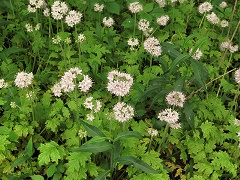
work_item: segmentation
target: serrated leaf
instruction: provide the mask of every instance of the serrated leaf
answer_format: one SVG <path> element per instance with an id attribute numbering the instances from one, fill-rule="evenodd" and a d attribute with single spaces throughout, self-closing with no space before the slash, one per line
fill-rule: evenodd
<path id="1" fill-rule="evenodd" d="M 134 165 L 135 168 L 140 169 L 145 172 L 147 173 L 158 174 L 158 172 L 151 167 L 145 162 L 132 156 L 122 156 L 120 157 L 116 159 L 115 158 L 115 162 L 118 162 L 123 164 L 130 165 L 130 164 Z"/>
<path id="2" fill-rule="evenodd" d="M 125 132 L 122 132 L 118 134 L 114 141 L 116 141 L 130 138 L 134 137 L 140 139 L 142 138 L 141 134 L 139 132 L 135 131 L 129 131 Z"/>
<path id="3" fill-rule="evenodd" d="M 8 128 L 4 126 L 0 126 L 0 134 L 6 135 L 9 134 L 10 130 L 9 128 L 8 130 Z"/>

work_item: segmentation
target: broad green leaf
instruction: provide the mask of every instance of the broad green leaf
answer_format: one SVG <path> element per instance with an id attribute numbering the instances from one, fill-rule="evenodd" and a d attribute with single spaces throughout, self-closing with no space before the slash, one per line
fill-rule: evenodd
<path id="1" fill-rule="evenodd" d="M 190 104 L 186 102 L 185 101 L 183 108 L 185 109 L 183 109 L 186 119 L 188 123 L 192 129 L 195 129 L 194 114 L 194 113 Z"/>
<path id="2" fill-rule="evenodd" d="M 32 180 L 44 180 L 44 177 L 40 175 L 35 175 L 31 176 Z"/>
<path id="3" fill-rule="evenodd" d="M 115 162 L 118 162 L 123 164 L 130 165 L 130 164 L 134 165 L 135 168 L 140 169 L 145 172 L 148 173 L 158 174 L 158 172 L 151 167 L 145 162 L 132 156 L 122 156 L 120 157 L 116 159 L 115 158 Z"/>
<path id="4" fill-rule="evenodd" d="M 122 132 L 118 134 L 114 141 L 122 140 L 125 139 L 134 137 L 140 139 L 142 138 L 141 134 L 139 132 L 135 131 L 128 131 L 126 132 Z"/>
<path id="5" fill-rule="evenodd" d="M 203 45 L 202 44 L 206 43 L 204 42 L 209 38 L 207 37 L 203 37 L 203 38 L 196 42 L 196 44 L 192 50 L 192 51 L 190 55 L 192 56 L 197 50 L 199 48 Z"/>
<path id="6" fill-rule="evenodd" d="M 189 58 L 191 57 L 187 54 L 182 54 L 176 58 L 172 63 L 169 71 L 170 74 L 180 66 L 178 65 Z"/>
<path id="7" fill-rule="evenodd" d="M 153 5 L 155 4 L 151 3 L 148 3 L 143 7 L 143 11 L 146 13 L 151 12 L 153 9 Z"/>
<path id="8" fill-rule="evenodd" d="M 28 157 L 31 157 L 33 155 L 34 151 L 33 147 L 32 136 L 29 140 L 26 148 Z"/>
<path id="9" fill-rule="evenodd" d="M 56 165 L 57 164 L 52 164 L 47 170 L 46 172 L 48 177 L 52 177 L 56 171 L 57 170 Z"/>
<path id="10" fill-rule="evenodd" d="M 0 126 L 0 134 L 6 135 L 9 134 L 10 130 L 9 128 L 8 130 L 8 128 L 4 126 Z"/>
<path id="11" fill-rule="evenodd" d="M 185 38 L 187 39 L 184 40 L 183 47 L 184 47 L 188 41 L 196 37 L 199 37 L 199 33 L 195 33 L 193 34 L 192 34 Z"/>
<path id="12" fill-rule="evenodd" d="M 87 123 L 83 121 L 80 121 L 80 122 L 84 127 L 86 131 L 87 131 L 89 135 L 93 137 L 96 136 L 106 137 L 102 131 L 96 127 Z"/>
<path id="13" fill-rule="evenodd" d="M 114 2 L 110 2 L 105 5 L 105 6 L 108 12 L 109 11 L 111 13 L 119 15 L 120 13 L 120 5 L 118 3 Z"/>
<path id="14" fill-rule="evenodd" d="M 110 170 L 107 170 L 105 171 L 95 178 L 94 180 L 105 180 L 108 175 L 110 172 Z"/>
<path id="15" fill-rule="evenodd" d="M 11 166 L 13 168 L 14 168 L 26 161 L 26 160 L 30 158 L 26 156 L 23 156 L 15 160 Z"/>
<path id="16" fill-rule="evenodd" d="M 206 76 L 208 76 L 208 72 L 207 71 L 200 62 L 199 62 L 195 60 L 193 61 L 191 61 L 191 65 L 193 69 L 195 78 L 197 82 L 198 83 L 199 83 L 204 90 L 207 91 L 205 82 L 203 80 L 207 78 Z"/>

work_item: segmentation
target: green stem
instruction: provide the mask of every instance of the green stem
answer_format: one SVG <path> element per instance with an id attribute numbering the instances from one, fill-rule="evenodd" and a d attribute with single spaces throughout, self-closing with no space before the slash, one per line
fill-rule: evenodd
<path id="1" fill-rule="evenodd" d="M 199 29 L 200 28 L 205 18 L 206 14 L 206 12 L 205 12 L 203 17 L 199 25 Z"/>
<path id="2" fill-rule="evenodd" d="M 135 37 L 136 25 L 136 12 L 134 15 L 134 26 L 133 39 Z"/>
<path id="3" fill-rule="evenodd" d="M 163 147 L 161 146 L 165 143 L 167 135 L 169 128 L 169 124 L 167 123 L 165 128 L 162 140 L 162 142 L 163 143 L 159 144 L 158 151 L 160 151 Z"/>
<path id="4" fill-rule="evenodd" d="M 15 16 L 14 10 L 12 2 L 12 0 L 10 0 L 10 4 L 13 15 Z"/>
<path id="5" fill-rule="evenodd" d="M 148 153 L 150 151 L 151 143 L 152 145 L 153 136 L 151 136 L 151 137 L 148 148 Z"/>

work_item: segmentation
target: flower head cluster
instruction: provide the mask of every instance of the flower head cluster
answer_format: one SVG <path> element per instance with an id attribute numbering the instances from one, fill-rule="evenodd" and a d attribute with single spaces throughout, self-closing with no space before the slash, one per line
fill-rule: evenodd
<path id="1" fill-rule="evenodd" d="M 144 19 L 140 19 L 140 21 L 138 23 L 138 29 L 142 31 L 147 31 L 148 28 L 149 30 L 150 22 L 148 20 Z"/>
<path id="2" fill-rule="evenodd" d="M 148 128 L 147 131 L 149 135 L 153 137 L 158 135 L 158 130 L 152 128 Z"/>
<path id="3" fill-rule="evenodd" d="M 186 99 L 184 94 L 181 92 L 177 91 L 173 91 L 171 92 L 166 96 L 166 100 L 169 105 L 173 105 L 181 107 L 183 107 L 183 105 L 185 101 L 185 99 Z"/>
<path id="4" fill-rule="evenodd" d="M 160 42 L 154 37 L 150 37 L 144 41 L 144 49 L 152 55 L 157 57 L 161 55 L 162 51 L 160 44 Z"/>
<path id="5" fill-rule="evenodd" d="M 165 0 L 155 0 L 159 5 L 159 7 L 163 8 L 166 4 Z"/>
<path id="6" fill-rule="evenodd" d="M 94 11 L 97 12 L 102 12 L 104 8 L 104 4 L 101 4 L 101 5 L 97 3 L 95 3 L 94 6 Z"/>
<path id="7" fill-rule="evenodd" d="M 114 70 L 108 73 L 108 82 L 107 87 L 108 91 L 117 96 L 121 96 L 122 97 L 129 93 L 131 87 L 133 83 L 133 79 L 130 75 L 130 74 L 125 73 L 121 73 L 115 70 Z"/>
<path id="8" fill-rule="evenodd" d="M 237 51 L 238 51 L 238 45 L 231 45 L 231 44 L 230 40 L 228 40 L 226 41 L 221 43 L 220 47 L 221 51 L 225 51 L 225 50 L 229 49 L 230 52 L 233 53 Z"/>
<path id="9" fill-rule="evenodd" d="M 28 11 L 31 12 L 36 12 L 36 9 L 43 8 L 46 6 L 46 2 L 43 0 L 29 0 Z"/>
<path id="10" fill-rule="evenodd" d="M 14 108 L 18 107 L 16 103 L 17 102 L 10 102 L 10 107 L 14 109 Z"/>
<path id="11" fill-rule="evenodd" d="M 207 2 L 203 2 L 205 3 L 200 4 L 199 8 L 197 9 L 199 9 L 199 13 L 203 14 L 203 13 L 211 11 L 213 7 L 211 3 Z"/>
<path id="12" fill-rule="evenodd" d="M 87 131 L 80 129 L 78 132 L 78 136 L 81 138 L 83 138 L 87 136 Z"/>
<path id="13" fill-rule="evenodd" d="M 159 18 L 157 18 L 157 23 L 162 26 L 165 26 L 169 20 L 169 16 L 168 15 L 164 15 Z"/>
<path id="14" fill-rule="evenodd" d="M 45 8 L 43 12 L 43 15 L 47 17 L 51 16 L 50 15 L 50 9 L 49 8 Z"/>
<path id="15" fill-rule="evenodd" d="M 178 129 L 182 126 L 181 125 L 179 122 L 178 124 L 179 116 L 178 112 L 173 110 L 170 108 L 168 109 L 166 109 L 161 112 L 158 114 L 158 118 L 159 120 L 167 122 L 171 128 Z"/>
<path id="16" fill-rule="evenodd" d="M 220 20 L 217 15 L 213 12 L 210 14 L 209 14 L 206 16 L 207 20 L 213 24 L 217 24 L 221 21 Z"/>
<path id="17" fill-rule="evenodd" d="M 95 113 L 99 112 L 102 106 L 100 101 L 98 100 L 94 100 L 93 97 L 89 96 L 91 97 L 87 97 L 84 103 L 85 108 L 90 109 L 92 112 L 89 114 L 87 114 L 87 119 L 91 121 L 95 120 L 94 119 L 94 113 Z"/>
<path id="18" fill-rule="evenodd" d="M 234 125 L 236 126 L 240 126 L 240 120 L 236 118 L 234 121 Z"/>
<path id="19" fill-rule="evenodd" d="M 93 83 L 91 78 L 87 75 L 83 75 L 83 79 L 84 78 L 81 82 L 80 81 L 78 86 L 82 92 L 87 93 L 92 86 Z"/>
<path id="20" fill-rule="evenodd" d="M 125 122 L 133 118 L 134 114 L 134 110 L 132 106 L 125 104 L 127 103 L 121 102 L 117 102 L 119 103 L 115 104 L 113 108 L 114 114 L 115 119 L 120 122 Z"/>
<path id="21" fill-rule="evenodd" d="M 228 27 L 229 24 L 227 20 L 222 20 L 220 23 L 221 27 L 224 27 L 222 28 L 227 27 Z"/>
<path id="22" fill-rule="evenodd" d="M 79 34 L 78 37 L 77 42 L 82 42 L 86 40 L 86 38 L 84 34 Z"/>
<path id="23" fill-rule="evenodd" d="M 130 50 L 131 48 L 131 50 L 134 49 L 134 46 L 138 46 L 139 42 L 137 38 L 129 38 L 128 41 L 127 41 L 129 46 L 131 46 Z"/>
<path id="24" fill-rule="evenodd" d="M 106 18 L 108 17 L 104 17 L 103 20 L 103 24 L 107 27 L 109 28 L 110 27 L 114 24 L 114 19 L 110 17 Z"/>
<path id="25" fill-rule="evenodd" d="M 76 85 L 75 86 L 74 80 L 77 76 L 78 75 L 82 75 L 82 70 L 76 67 L 74 68 L 72 68 L 66 72 L 64 74 L 61 78 L 60 82 L 55 84 L 54 83 L 53 91 L 54 95 L 58 97 L 60 97 L 62 94 L 63 91 L 65 93 L 73 91 Z"/>
<path id="26" fill-rule="evenodd" d="M 227 7 L 227 3 L 224 1 L 220 3 L 219 6 L 223 8 L 226 8 Z"/>
<path id="27" fill-rule="evenodd" d="M 0 89 L 3 88 L 7 88 L 8 87 L 8 83 L 7 82 L 6 83 L 4 79 L 0 79 Z"/>
<path id="28" fill-rule="evenodd" d="M 240 67 L 239 69 L 235 71 L 235 76 L 234 74 L 235 80 L 239 85 L 240 83 Z"/>
<path id="29" fill-rule="evenodd" d="M 33 26 L 31 24 L 27 23 L 25 26 L 25 27 L 28 33 L 29 32 L 33 32 Z"/>
<path id="30" fill-rule="evenodd" d="M 32 72 L 30 73 L 23 72 L 19 72 L 19 74 L 18 72 L 14 82 L 16 86 L 22 89 L 23 88 L 27 87 L 32 84 L 33 79 L 34 77 Z"/>
<path id="31" fill-rule="evenodd" d="M 199 47 L 193 55 L 192 52 L 193 49 L 191 48 L 189 51 L 190 56 L 192 54 L 192 58 L 196 60 L 199 60 L 201 58 L 202 54 L 201 49 L 200 51 Z"/>
<path id="32" fill-rule="evenodd" d="M 70 37 L 68 37 L 64 39 L 64 43 L 69 44 L 72 42 Z"/>
<path id="33" fill-rule="evenodd" d="M 57 35 L 55 39 L 53 36 L 52 40 L 53 44 L 58 44 L 62 41 L 61 40 L 60 36 Z"/>
<path id="34" fill-rule="evenodd" d="M 66 16 L 68 9 L 68 7 L 66 3 L 64 2 L 59 1 L 55 1 L 51 7 L 52 12 L 51 10 L 52 17 L 56 20 L 64 19 L 63 18 L 65 14 Z"/>
<path id="35" fill-rule="evenodd" d="M 132 13 L 137 13 L 143 10 L 143 6 L 138 2 L 132 2 L 131 4 L 130 2 L 129 9 Z"/>
<path id="36" fill-rule="evenodd" d="M 72 27 L 80 22 L 82 17 L 82 13 L 78 12 L 74 10 L 70 10 L 72 11 L 69 11 L 68 15 L 66 16 L 65 20 L 68 26 Z"/>

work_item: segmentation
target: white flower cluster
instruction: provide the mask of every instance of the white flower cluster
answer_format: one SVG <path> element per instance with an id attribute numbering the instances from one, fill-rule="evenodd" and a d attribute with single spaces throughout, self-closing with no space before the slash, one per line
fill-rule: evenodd
<path id="1" fill-rule="evenodd" d="M 222 28 L 227 27 L 228 27 L 229 24 L 227 20 L 222 20 L 220 23 L 221 27 L 224 27 Z"/>
<path id="2" fill-rule="evenodd" d="M 93 121 L 94 119 L 94 113 L 95 113 L 99 112 L 102 106 L 100 101 L 98 100 L 94 100 L 93 97 L 89 96 L 91 97 L 87 97 L 84 103 L 85 108 L 90 109 L 92 112 L 89 114 L 87 114 L 87 118 L 89 121 Z"/>
<path id="3" fill-rule="evenodd" d="M 198 48 L 194 54 L 192 54 L 192 51 L 194 49 L 190 48 L 189 53 L 191 55 L 192 58 L 196 60 L 199 60 L 201 57 L 202 56 L 202 53 L 201 50 Z M 192 54 L 192 55 L 191 54 Z"/>
<path id="4" fill-rule="evenodd" d="M 152 55 L 157 57 L 161 55 L 162 51 L 160 44 L 160 42 L 154 37 L 150 37 L 144 41 L 144 49 Z"/>
<path id="5" fill-rule="evenodd" d="M 92 86 L 92 82 L 88 75 L 84 75 L 82 74 L 82 70 L 76 67 L 74 68 L 72 68 L 66 72 L 64 74 L 61 78 L 60 82 L 55 84 L 54 85 L 53 90 L 53 94 L 58 97 L 60 97 L 62 94 L 62 92 L 66 93 L 71 92 L 74 90 L 75 86 L 76 86 L 74 80 L 78 77 L 76 76 L 81 75 L 83 76 L 83 80 L 81 82 L 80 81 L 78 86 L 82 92 L 86 93 L 90 88 Z"/>
<path id="6" fill-rule="evenodd" d="M 152 128 L 148 128 L 147 131 L 149 135 L 153 137 L 158 135 L 158 130 Z"/>
<path id="7" fill-rule="evenodd" d="M 34 30 L 37 31 L 40 29 L 41 24 L 39 22 L 34 28 L 31 24 L 27 23 L 26 23 L 25 27 L 28 33 L 29 32 L 33 32 Z"/>
<path id="8" fill-rule="evenodd" d="M 68 7 L 66 3 L 64 2 L 59 1 L 55 1 L 51 7 L 51 11 L 52 9 L 51 13 L 52 17 L 56 20 L 60 20 L 63 19 L 64 15 L 66 15 L 68 10 Z"/>
<path id="9" fill-rule="evenodd" d="M 114 24 L 114 19 L 110 17 L 106 18 L 108 17 L 104 17 L 103 20 L 103 24 L 107 27 L 109 28 L 110 27 Z"/>
<path id="10" fill-rule="evenodd" d="M 148 27 L 150 26 L 150 22 L 148 20 L 144 19 L 140 19 L 140 21 L 138 23 L 138 29 L 142 31 L 143 31 L 143 32 L 145 36 L 149 36 L 150 34 L 153 30 L 153 28 Z"/>
<path id="11" fill-rule="evenodd" d="M 77 42 L 82 42 L 86 40 L 86 38 L 84 34 L 79 34 L 78 37 Z"/>
<path id="12" fill-rule="evenodd" d="M 236 118 L 235 117 L 234 124 L 236 126 L 240 126 L 240 120 Z M 240 72 L 240 71 L 239 70 L 239 72 Z M 240 74 L 239 73 L 239 75 L 240 75 Z"/>
<path id="13" fill-rule="evenodd" d="M 87 136 L 87 131 L 80 129 L 78 132 L 78 136 L 81 138 L 83 138 Z"/>
<path id="14" fill-rule="evenodd" d="M 78 12 L 74 10 L 70 10 L 72 11 L 69 11 L 68 15 L 66 16 L 65 20 L 68 26 L 72 27 L 80 22 L 82 17 L 82 13 Z"/>
<path id="15" fill-rule="evenodd" d="M 101 4 L 101 5 L 97 3 L 95 3 L 94 6 L 94 11 L 97 12 L 102 12 L 104 8 L 104 4 Z"/>
<path id="16" fill-rule="evenodd" d="M 115 70 L 114 70 L 108 73 L 108 82 L 107 87 L 108 91 L 117 96 L 121 96 L 122 97 L 129 93 L 131 87 L 133 83 L 133 79 L 130 74 L 125 73 L 121 73 Z"/>
<path id="17" fill-rule="evenodd" d="M 163 8 L 166 4 L 165 0 L 155 0 L 159 5 L 159 7 Z"/>
<path id="18" fill-rule="evenodd" d="M 47 17 L 51 16 L 50 15 L 50 9 L 49 8 L 45 8 L 43 12 L 43 15 Z"/>
<path id="19" fill-rule="evenodd" d="M 169 20 L 169 16 L 168 15 L 164 15 L 159 18 L 157 18 L 157 23 L 162 26 L 165 26 Z"/>
<path id="20" fill-rule="evenodd" d="M 182 92 L 178 91 L 174 91 L 170 92 L 166 97 L 166 100 L 169 105 L 174 105 L 176 106 L 183 107 L 183 105 L 186 99 L 185 96 Z"/>
<path id="21" fill-rule="evenodd" d="M 226 41 L 221 43 L 220 47 L 221 51 L 225 51 L 225 50 L 229 49 L 230 52 L 233 53 L 237 51 L 238 51 L 238 45 L 231 45 L 230 40 L 228 40 Z"/>
<path id="22" fill-rule="evenodd" d="M 217 24 L 221 21 L 220 20 L 217 15 L 213 12 L 210 13 L 212 14 L 209 14 L 206 16 L 207 20 L 213 24 Z"/>
<path id="23" fill-rule="evenodd" d="M 224 1 L 222 2 L 218 5 L 222 8 L 226 8 L 227 7 L 227 3 Z"/>
<path id="24" fill-rule="evenodd" d="M 57 35 L 55 39 L 53 36 L 52 40 L 53 44 L 58 44 L 62 41 L 61 40 L 60 36 Z"/>
<path id="25" fill-rule="evenodd" d="M 235 75 L 234 75 L 236 83 L 237 82 L 240 86 L 240 67 L 239 69 L 235 71 Z"/>
<path id="26" fill-rule="evenodd" d="M 117 102 L 119 103 L 115 104 L 113 108 L 115 119 L 120 122 L 125 122 L 133 118 L 134 114 L 134 110 L 132 106 L 125 104 L 127 103 L 121 102 Z"/>
<path id="27" fill-rule="evenodd" d="M 203 2 L 205 3 L 200 4 L 198 10 L 199 8 L 199 13 L 203 14 L 203 13 L 211 11 L 213 7 L 211 3 L 207 2 Z"/>
<path id="28" fill-rule="evenodd" d="M 10 107 L 14 109 L 15 108 L 19 106 L 15 103 L 17 102 L 10 102 Z"/>
<path id="29" fill-rule="evenodd" d="M 16 77 L 14 81 L 15 85 L 20 88 L 24 88 L 27 87 L 32 84 L 33 79 L 34 77 L 32 72 L 30 73 L 22 72 L 18 72 Z"/>
<path id="30" fill-rule="evenodd" d="M 137 13 L 143 10 L 143 6 L 138 2 L 132 2 L 131 4 L 130 2 L 129 9 L 131 12 L 132 13 Z"/>
<path id="31" fill-rule="evenodd" d="M 158 118 L 159 120 L 167 122 L 171 128 L 176 129 L 177 129 L 181 128 L 181 124 L 177 122 L 179 120 L 179 116 L 178 112 L 173 110 L 170 108 L 168 109 L 166 109 L 158 114 Z"/>
<path id="32" fill-rule="evenodd" d="M 129 38 L 128 41 L 127 41 L 129 46 L 131 46 L 130 49 L 133 50 L 134 48 L 134 46 L 138 46 L 139 42 L 137 38 Z"/>
<path id="33" fill-rule="evenodd" d="M 29 12 L 36 12 L 36 10 L 42 8 L 46 7 L 46 2 L 43 0 L 29 0 L 28 9 Z"/>
<path id="34" fill-rule="evenodd" d="M 7 82 L 6 83 L 4 79 L 0 79 L 0 89 L 3 88 L 7 88 L 8 87 L 8 83 Z"/>

